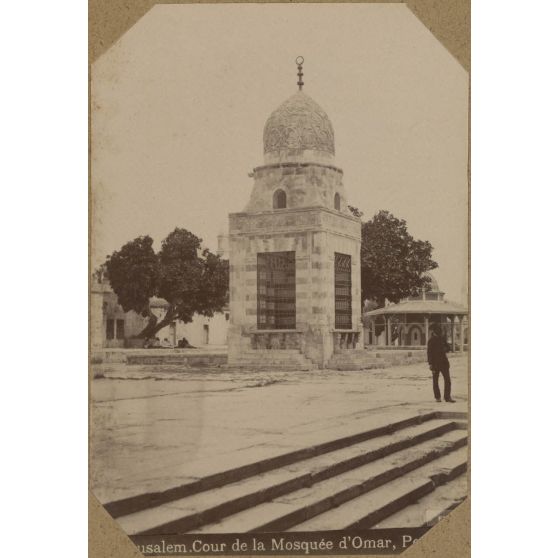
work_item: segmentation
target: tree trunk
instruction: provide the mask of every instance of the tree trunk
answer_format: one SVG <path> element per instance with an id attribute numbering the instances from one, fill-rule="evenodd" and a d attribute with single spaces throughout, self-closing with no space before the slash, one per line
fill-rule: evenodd
<path id="1" fill-rule="evenodd" d="M 148 339 L 154 337 L 160 330 L 169 325 L 175 320 L 173 319 L 169 319 L 165 318 L 158 323 L 156 323 L 152 326 L 148 326 L 137 336 L 141 338 Z"/>
<path id="2" fill-rule="evenodd" d="M 148 303 L 146 308 L 145 308 L 144 312 L 148 314 L 148 323 L 142 331 L 138 333 L 135 337 L 140 339 L 144 338 L 143 339 L 151 337 L 152 332 L 157 324 L 157 318 L 155 314 L 151 310 Z"/>
<path id="3" fill-rule="evenodd" d="M 136 338 L 147 339 L 154 337 L 156 333 L 173 322 L 176 318 L 174 305 L 171 304 L 164 318 L 159 322 L 157 322 L 157 316 L 152 311 L 148 303 L 143 312 L 148 313 L 149 321 L 145 328 L 136 336 Z"/>

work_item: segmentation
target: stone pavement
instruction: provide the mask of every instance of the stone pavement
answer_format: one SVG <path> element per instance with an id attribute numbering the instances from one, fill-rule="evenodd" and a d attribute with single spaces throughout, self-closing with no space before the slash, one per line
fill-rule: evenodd
<path id="1" fill-rule="evenodd" d="M 184 371 L 179 367 L 157 367 L 114 365 L 93 368 L 93 374 L 104 377 L 93 380 L 91 387 L 91 488 L 102 504 L 133 495 L 174 487 L 213 473 L 383 425 L 421 413 L 433 411 L 467 411 L 467 356 L 460 355 L 450 358 L 455 404 L 435 402 L 432 395 L 431 376 L 426 363 L 378 370 L 348 371 L 321 370 L 300 372 L 249 371 L 214 369 Z"/>

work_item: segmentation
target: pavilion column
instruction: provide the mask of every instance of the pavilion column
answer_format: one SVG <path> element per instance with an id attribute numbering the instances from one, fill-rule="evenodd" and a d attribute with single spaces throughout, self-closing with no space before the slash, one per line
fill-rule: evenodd
<path id="1" fill-rule="evenodd" d="M 461 344 L 460 348 L 461 352 L 464 352 L 464 346 L 465 342 L 464 341 L 464 326 L 465 316 L 463 315 L 460 320 L 460 334 Z"/>
<path id="2" fill-rule="evenodd" d="M 370 332 L 371 330 L 370 341 L 371 343 L 369 344 L 374 345 L 375 343 L 375 335 L 376 329 L 375 324 L 375 320 L 372 316 L 371 321 L 371 327 Z"/>
<path id="3" fill-rule="evenodd" d="M 386 335 L 387 345 L 390 346 L 391 346 L 391 321 L 390 317 L 387 317 L 386 324 Z"/>
<path id="4" fill-rule="evenodd" d="M 408 325 L 408 318 L 406 313 L 404 316 L 403 334 L 403 338 L 402 345 L 405 346 L 407 345 Z"/>
<path id="5" fill-rule="evenodd" d="M 450 318 L 451 322 L 451 340 L 452 352 L 455 352 L 455 326 L 454 328 L 455 322 L 455 316 L 451 316 Z"/>
<path id="6" fill-rule="evenodd" d="M 382 334 L 382 345 L 387 345 L 387 328 L 388 330 L 387 323 L 387 318 L 384 314 L 383 318 L 384 320 L 384 328 Z"/>
<path id="7" fill-rule="evenodd" d="M 429 335 L 429 320 L 428 316 L 425 316 L 424 324 L 425 328 L 425 345 L 428 345 Z"/>

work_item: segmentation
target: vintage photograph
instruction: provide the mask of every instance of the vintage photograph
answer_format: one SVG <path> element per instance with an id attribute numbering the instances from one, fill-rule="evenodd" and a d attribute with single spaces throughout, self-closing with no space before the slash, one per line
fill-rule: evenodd
<path id="1" fill-rule="evenodd" d="M 248 553 L 309 553 L 293 543 L 312 533 L 357 533 L 369 532 L 369 541 L 326 550 L 331 554 L 401 552 L 468 498 L 469 414 L 468 72 L 404 3 L 392 4 L 195 4 L 155 6 L 98 58 L 91 66 L 90 487 L 93 494 L 144 555 L 174 553 L 164 540 L 184 541 L 179 553 L 217 554 L 241 550 L 211 542 L 226 534 L 286 534 L 285 542 L 244 549 Z M 394 531 L 402 540 L 373 536 Z"/>

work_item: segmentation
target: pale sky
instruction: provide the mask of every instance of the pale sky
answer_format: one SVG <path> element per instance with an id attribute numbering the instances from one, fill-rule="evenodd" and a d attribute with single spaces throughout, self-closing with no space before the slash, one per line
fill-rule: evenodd
<path id="1" fill-rule="evenodd" d="M 295 57 L 304 56 L 304 89 L 328 114 L 335 132 L 336 164 L 344 170 L 344 183 L 349 203 L 360 208 L 367 220 L 382 208 L 407 221 L 410 234 L 434 244 L 433 256 L 440 266 L 434 273 L 448 299 L 466 303 L 467 269 L 467 186 L 468 74 L 404 4 L 258 4 L 200 5 L 157 5 L 92 66 L 92 266 L 136 236 L 150 234 L 157 244 L 178 225 L 200 236 L 208 247 L 215 250 L 217 233 L 228 231 L 228 213 L 244 210 L 253 184 L 247 173 L 263 163 L 262 133 L 266 119 L 275 108 L 297 90 Z"/>

